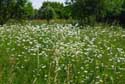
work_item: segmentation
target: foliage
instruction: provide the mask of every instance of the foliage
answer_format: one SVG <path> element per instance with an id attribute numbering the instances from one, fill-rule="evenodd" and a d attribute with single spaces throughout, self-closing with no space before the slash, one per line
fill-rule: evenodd
<path id="1" fill-rule="evenodd" d="M 48 22 L 49 23 L 51 19 L 53 19 L 55 17 L 55 13 L 54 9 L 50 6 L 49 5 L 47 6 L 44 7 L 44 6 L 40 9 L 39 14 L 39 18 L 46 19 Z"/>
<path id="2" fill-rule="evenodd" d="M 15 4 L 15 0 L 0 0 L 0 25 L 4 24 L 5 22 L 6 24 L 6 20 L 7 22 L 9 18 L 11 18 L 13 10 L 12 9 L 14 8 Z"/>
<path id="3" fill-rule="evenodd" d="M 25 19 L 33 14 L 33 11 L 32 4 L 26 0 L 17 0 L 16 5 L 14 11 L 14 18 L 18 20 L 21 19 Z"/>
<path id="4" fill-rule="evenodd" d="M 71 2 L 72 6 L 72 14 L 75 19 L 79 20 L 80 24 L 82 25 L 86 23 L 90 23 L 90 18 L 91 20 L 90 16 L 96 17 L 101 10 L 101 8 L 100 10 L 102 3 L 101 5 L 102 0 L 72 0 L 72 4 Z"/>
<path id="5" fill-rule="evenodd" d="M 64 6 L 62 3 L 54 2 L 43 2 L 43 4 L 41 8 L 39 10 L 38 15 L 37 13 L 38 19 L 40 15 L 40 18 L 45 16 L 42 16 L 42 10 L 43 12 L 45 7 L 46 8 L 49 4 L 49 7 L 53 8 L 53 9 L 55 12 L 55 18 L 58 19 L 69 19 L 71 16 L 71 7 L 67 5 L 68 6 Z"/>
<path id="6" fill-rule="evenodd" d="M 71 10 L 71 6 L 70 5 L 66 5 L 66 7 L 65 5 L 62 11 L 63 11 L 63 17 L 64 19 L 68 19 L 72 18 Z"/>
<path id="7" fill-rule="evenodd" d="M 122 9 L 120 14 L 119 15 L 120 24 L 123 26 L 125 26 L 124 21 L 125 23 L 125 7 L 124 3 L 125 5 L 125 0 L 124 0 L 122 5 Z"/>
<path id="8" fill-rule="evenodd" d="M 28 2 L 24 8 L 24 11 L 26 11 L 26 18 L 31 19 L 32 19 L 35 13 L 35 11 L 32 6 L 32 3 Z"/>
<path id="9" fill-rule="evenodd" d="M 44 2 L 43 5 L 43 7 L 46 7 L 49 3 L 49 6 L 53 8 L 56 14 L 56 17 L 60 19 L 64 17 L 62 16 L 63 12 L 63 6 L 64 8 L 63 4 L 56 2 Z"/>
<path id="10" fill-rule="evenodd" d="M 15 20 L 25 19 L 31 16 L 32 16 L 33 12 L 33 8 L 31 3 L 29 2 L 27 1 L 29 0 L 0 0 L 0 25 L 2 25 L 6 23 L 9 19 L 17 19 Z"/>
<path id="11" fill-rule="evenodd" d="M 32 26 L 27 24 L 28 25 L 23 25 L 18 24 L 14 25 L 8 25 L 10 26 L 5 25 L 2 27 L 0 27 L 0 84 L 124 84 L 125 82 L 125 31 L 119 27 L 113 26 L 107 26 L 105 25 L 92 27 L 88 26 L 83 29 L 79 29 L 79 27 L 76 27 L 69 24 L 70 25 L 62 25 L 56 24 L 50 25 L 44 24 L 39 26 L 37 25 Z"/>
<path id="12" fill-rule="evenodd" d="M 48 21 L 49 23 L 49 20 L 54 18 L 59 19 L 63 19 L 68 20 L 68 19 L 77 21 L 80 25 L 89 24 L 89 25 L 94 24 L 97 22 L 100 22 L 107 23 L 107 22 L 111 24 L 115 22 L 115 23 L 119 23 L 124 25 L 125 19 L 125 8 L 124 3 L 125 5 L 125 0 L 110 0 L 112 1 L 106 0 L 67 0 L 66 4 L 65 5 L 61 3 L 57 2 L 43 2 L 43 4 L 41 8 L 37 10 L 32 8 L 32 3 L 31 3 L 27 0 L 1 0 L 0 3 L 0 25 L 2 25 L 6 23 L 9 19 L 23 20 L 27 19 L 31 20 L 32 19 L 39 19 L 43 18 L 44 19 L 46 18 Z"/>
<path id="13" fill-rule="evenodd" d="M 91 24 L 91 19 L 92 21 L 92 23 L 97 21 L 98 22 L 105 22 L 103 23 L 107 22 L 110 23 L 117 22 L 124 23 L 125 19 L 124 16 L 124 12 L 125 8 L 124 6 L 125 0 L 110 0 L 112 1 L 106 0 L 67 0 L 67 2 L 72 8 L 72 17 L 78 20 L 82 25 L 86 23 L 89 24 Z"/>
<path id="14" fill-rule="evenodd" d="M 119 18 L 123 8 L 122 7 L 124 4 L 123 3 L 125 0 L 113 0 L 109 2 L 108 0 L 105 0 L 103 4 L 104 4 L 104 8 L 103 6 L 104 9 L 101 11 L 103 11 L 103 15 L 101 16 L 105 17 L 100 19 L 104 19 L 110 23 L 114 22 L 115 21 L 119 21 Z"/>

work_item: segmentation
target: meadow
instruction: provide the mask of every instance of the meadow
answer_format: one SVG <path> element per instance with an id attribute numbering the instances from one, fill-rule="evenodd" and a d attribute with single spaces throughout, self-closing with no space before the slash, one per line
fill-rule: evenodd
<path id="1" fill-rule="evenodd" d="M 4 25 L 0 27 L 0 84 L 125 84 L 125 31 L 121 27 L 115 26 L 105 26 L 107 25 L 99 26 L 92 27 L 90 26 L 86 26 L 85 28 L 81 29 L 79 27 L 68 24 L 62 25 L 64 24 L 58 24 L 46 25 L 48 24 L 36 25 L 27 24 L 25 25 L 18 24 L 14 25 Z"/>

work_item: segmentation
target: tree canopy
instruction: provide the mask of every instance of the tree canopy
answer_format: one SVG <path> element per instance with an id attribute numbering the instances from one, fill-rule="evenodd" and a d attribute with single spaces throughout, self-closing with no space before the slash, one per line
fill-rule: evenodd
<path id="1" fill-rule="evenodd" d="M 123 22 L 123 18 L 122 18 L 124 15 L 125 5 L 124 7 L 125 3 L 125 0 L 109 0 L 111 1 L 107 0 L 67 0 L 68 4 L 70 4 L 72 8 L 72 16 L 73 18 L 78 20 L 80 23 L 85 24 L 86 20 L 90 25 L 90 20 L 94 18 L 95 18 L 94 22 L 96 21 L 100 21 L 107 22 L 111 23 L 115 21 L 119 22 L 121 21 L 121 17 Z"/>
<path id="2" fill-rule="evenodd" d="M 1 25 L 5 23 L 10 19 L 15 19 L 19 20 L 20 19 L 24 19 L 32 15 L 33 13 L 33 8 L 31 3 L 29 2 L 27 1 L 29 0 L 0 0 L 0 25 Z"/>
<path id="3" fill-rule="evenodd" d="M 12 17 L 12 13 L 15 12 L 11 9 L 15 9 L 14 8 L 16 4 L 16 1 L 14 0 L 0 0 L 0 23 L 1 25 L 5 23 L 8 19 Z"/>
<path id="4" fill-rule="evenodd" d="M 47 19 L 48 23 L 51 19 L 68 19 L 72 18 L 72 20 L 79 21 L 77 22 L 81 25 L 88 24 L 93 24 L 96 22 L 111 23 L 111 24 L 115 22 L 122 24 L 124 24 L 125 20 L 125 0 L 89 0 L 67 0 L 65 4 L 64 4 L 57 2 L 43 2 L 41 8 L 37 10 L 32 8 L 32 3 L 27 0 L 0 0 L 0 25 L 4 24 L 10 19 L 14 19 L 18 20 L 23 19 Z"/>
<path id="5" fill-rule="evenodd" d="M 55 17 L 55 13 L 54 9 L 50 6 L 49 7 L 49 3 L 48 5 L 41 7 L 38 13 L 38 15 L 39 13 L 38 18 L 45 19 L 46 19 L 48 23 L 51 22 L 49 21 Z"/>

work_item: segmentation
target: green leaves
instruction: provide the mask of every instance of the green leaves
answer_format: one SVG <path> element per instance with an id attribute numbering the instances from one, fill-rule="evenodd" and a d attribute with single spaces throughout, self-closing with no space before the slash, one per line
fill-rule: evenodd
<path id="1" fill-rule="evenodd" d="M 15 0 L 1 0 L 0 3 L 0 25 L 4 24 L 7 20 L 11 17 L 13 9 L 12 11 L 13 7 L 14 9 L 15 4 Z"/>
<path id="2" fill-rule="evenodd" d="M 86 22 L 89 23 L 90 23 L 90 16 L 94 16 L 99 15 L 97 14 L 101 11 L 100 7 L 101 9 L 101 0 L 74 0 L 72 3 L 72 14 L 75 19 L 79 20 L 79 21 L 81 24 L 82 25 L 86 23 Z"/>
<path id="3" fill-rule="evenodd" d="M 55 18 L 55 12 L 53 8 L 51 6 L 47 5 L 46 7 L 42 7 L 39 11 L 39 18 L 46 19 L 48 22 L 49 23 L 51 19 Z"/>
<path id="4" fill-rule="evenodd" d="M 0 25 L 2 25 L 6 23 L 9 19 L 14 19 L 18 20 L 21 19 L 25 19 L 33 14 L 33 11 L 32 4 L 27 1 L 29 0 L 1 0 L 0 3 Z"/>
<path id="5" fill-rule="evenodd" d="M 119 15 L 121 12 L 122 7 L 123 3 L 124 0 L 111 0 L 109 3 L 109 0 L 105 0 L 104 2 L 104 6 L 105 10 L 111 14 L 115 15 Z"/>

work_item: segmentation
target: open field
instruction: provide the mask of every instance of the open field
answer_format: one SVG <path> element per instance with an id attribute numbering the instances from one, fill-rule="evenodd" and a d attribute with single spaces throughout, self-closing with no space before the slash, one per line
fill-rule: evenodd
<path id="1" fill-rule="evenodd" d="M 125 31 L 119 27 L 99 26 L 94 27 L 90 27 L 88 26 L 83 29 L 78 29 L 80 28 L 70 25 L 66 24 L 66 25 L 57 24 L 49 25 L 44 24 L 37 26 L 39 25 L 34 25 L 34 26 L 29 24 L 25 25 L 21 25 L 20 24 L 16 25 L 11 25 L 9 26 L 5 25 L 1 27 L 0 28 L 0 84 L 125 84 Z"/>

